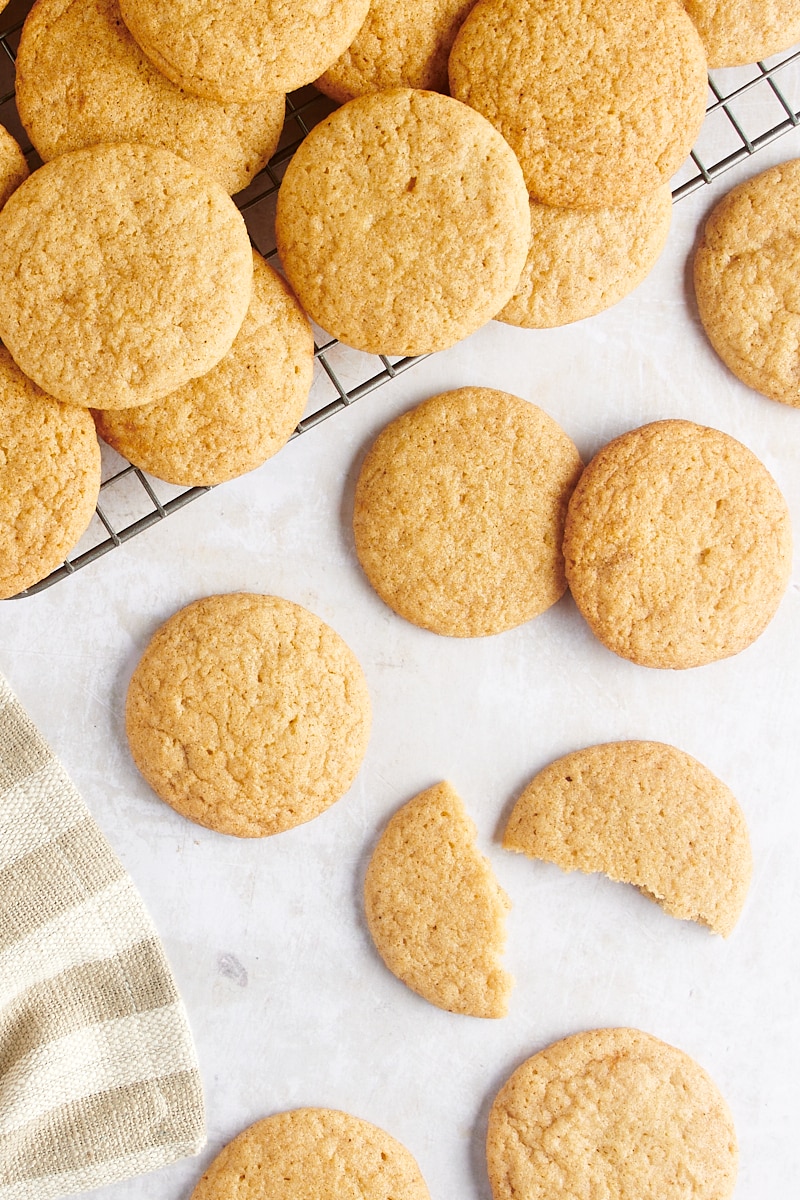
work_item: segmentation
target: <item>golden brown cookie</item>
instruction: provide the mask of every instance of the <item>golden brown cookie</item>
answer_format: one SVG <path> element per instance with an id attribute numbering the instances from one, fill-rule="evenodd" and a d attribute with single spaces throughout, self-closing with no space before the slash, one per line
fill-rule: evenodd
<path id="1" fill-rule="evenodd" d="M 253 291 L 248 313 L 229 353 L 207 374 L 186 384 L 182 389 L 155 403 L 117 411 L 96 412 L 95 416 L 99 435 L 132 463 L 157 477 L 182 486 L 213 485 L 255 469 L 280 449 L 290 438 L 307 402 L 313 375 L 314 344 L 310 324 L 283 279 L 254 251 Z"/>
<path id="2" fill-rule="evenodd" d="M 371 718 L 369 695 L 361 667 L 343 640 L 314 614 L 286 600 L 257 594 L 233 593 L 200 599 L 177 612 L 152 637 L 131 679 L 126 704 L 126 731 L 135 763 L 155 792 L 184 816 L 217 831 L 243 837 L 260 837 L 277 833 L 315 818 L 343 795 L 354 781 L 366 750 Z"/>
<path id="3" fill-rule="evenodd" d="M 514 979 L 500 965 L 506 940 L 505 919 L 511 903 L 494 876 L 491 866 L 475 847 L 476 829 L 451 785 L 442 782 L 415 797 L 395 813 L 384 830 L 370 860 L 364 886 L 366 916 L 372 938 L 387 967 L 410 988 L 436 1006 L 452 1012 L 484 1018 L 505 1017 Z"/>
<path id="4" fill-rule="evenodd" d="M 582 469 L 577 449 L 557 423 L 534 404 L 495 389 L 468 387 L 434 397 L 396 419 L 377 438 L 362 467 L 355 492 L 354 527 L 356 551 L 368 579 L 384 601 L 407 620 L 438 633 L 458 637 L 486 636 L 514 627 L 543 612 L 560 598 L 566 588 L 561 543 L 568 500 Z"/>
<path id="5" fill-rule="evenodd" d="M 800 158 L 771 168 L 736 187 L 719 202 L 708 219 L 694 262 L 694 282 L 700 318 L 711 344 L 730 370 L 749 386 L 774 400 L 800 407 L 800 316 L 798 276 L 800 265 Z"/>
<path id="6" fill-rule="evenodd" d="M 596 636 L 615 653 L 645 666 L 688 669 L 736 654 L 757 639 L 772 618 L 788 583 L 791 560 L 791 531 L 788 507 L 769 471 L 750 450 L 725 433 L 680 419 L 656 422 L 628 432 L 605 446 L 587 466 L 569 504 L 564 540 L 566 575 L 574 599 Z"/>
<path id="7" fill-rule="evenodd" d="M 268 160 L 277 146 L 284 119 L 284 95 L 276 91 L 253 104 L 225 105 L 191 96 L 170 83 L 150 62 L 129 33 L 120 16 L 118 0 L 38 0 L 24 23 L 16 61 L 16 99 L 21 121 L 41 158 L 47 161 L 63 153 L 100 142 L 143 142 L 173 151 L 206 172 L 231 194 L 245 187 Z"/>
<path id="8" fill-rule="evenodd" d="M 499 1092 L 490 1111 L 487 1138 L 487 1163 L 494 1200 L 566 1200 L 573 1197 L 606 1197 L 616 1200 L 728 1200 L 735 1186 L 739 1153 L 732 1117 L 722 1095 L 704 1069 L 687 1054 L 636 1029 L 608 1028 L 578 1034 L 554 1043 L 519 1066 Z"/>
<path id="9" fill-rule="evenodd" d="M 0 209 L 4 205 L 10 196 L 25 180 L 29 174 L 27 163 L 20 147 L 15 139 L 4 127 L 0 125 Z"/>
<path id="10" fill-rule="evenodd" d="M 304 1108 L 280 1113 L 255 1123 L 230 1142 L 213 1161 L 193 1191 L 191 1200 L 366 1200 L 431 1200 L 417 1163 L 405 1147 L 379 1127 L 343 1112 L 320 1108 Z"/>
<path id="11" fill-rule="evenodd" d="M 504 848 L 558 864 L 564 871 L 603 872 L 615 880 L 632 883 L 674 917 L 699 921 L 727 938 L 739 918 L 752 875 L 752 858 L 746 824 L 739 805 L 730 790 L 697 760 L 672 746 L 650 741 L 625 741 L 592 746 L 564 756 L 539 772 L 517 801 L 504 831 Z"/>
<path id="12" fill-rule="evenodd" d="M 691 149 L 704 118 L 707 91 L 706 62 L 699 36 L 679 0 L 632 0 L 624 4 L 611 0 L 479 0 L 459 31 L 449 59 L 450 93 L 483 113 L 507 139 L 520 160 L 530 194 L 541 202 L 564 207 L 602 207 L 632 204 L 670 180 Z"/>
<path id="13" fill-rule="evenodd" d="M 706 52 L 710 69 L 754 63 L 790 48 L 800 39 L 800 10 L 795 0 L 725 0 L 724 4 L 716 0 L 683 0 L 684 6 L 698 29 Z"/>
<path id="14" fill-rule="evenodd" d="M 528 198 L 518 163 L 507 144 L 483 117 L 456 101 L 432 92 L 398 89 L 359 97 L 333 113 L 308 134 L 289 164 L 279 192 L 276 222 L 278 248 L 290 282 L 307 312 L 326 331 L 350 346 L 372 353 L 415 355 L 447 347 L 486 323 L 511 298 L 526 258 L 530 233 Z"/>
<path id="15" fill-rule="evenodd" d="M 177 156 L 161 148 L 123 143 L 90 147 L 63 155 L 40 168 L 14 193 L 0 213 L 0 335 L 20 367 L 46 391 L 58 399 L 97 408 L 120 408 L 156 400 L 210 370 L 229 350 L 246 314 L 252 285 L 252 252 L 243 218 L 221 186 Z"/>
<path id="16" fill-rule="evenodd" d="M 316 82 L 317 89 L 341 103 L 365 93 L 397 87 L 410 87 L 448 93 L 447 63 L 451 47 L 460 26 L 476 0 L 372 0 L 367 17 L 349 47 Z"/>
<path id="17" fill-rule="evenodd" d="M 370 0 L 296 0 L 290 5 L 281 0 L 226 0 L 225 5 L 211 0 L 171 0 L 167 5 L 156 0 L 121 0 L 122 16 L 131 33 L 155 66 L 172 82 L 190 92 L 225 103 L 255 101 L 270 93 L 291 91 L 313 81 L 347 48 L 366 16 Z"/>
<path id="18" fill-rule="evenodd" d="M 665 185 L 652 196 L 647 196 L 634 206 L 602 209 L 575 209 L 557 208 L 530 200 L 532 237 L 527 260 L 513 298 L 497 316 L 500 321 L 528 328 L 543 328 L 560 326 L 594 315 L 617 303 L 637 287 L 650 271 L 664 248 L 671 223 L 672 199 L 669 186 Z"/>
<path id="19" fill-rule="evenodd" d="M 100 452 L 90 415 L 86 410 L 60 403 L 47 396 L 19 370 L 4 347 L 0 346 L 0 598 L 11 597 L 42 579 L 60 565 L 82 536 L 94 512 L 100 488 Z"/>

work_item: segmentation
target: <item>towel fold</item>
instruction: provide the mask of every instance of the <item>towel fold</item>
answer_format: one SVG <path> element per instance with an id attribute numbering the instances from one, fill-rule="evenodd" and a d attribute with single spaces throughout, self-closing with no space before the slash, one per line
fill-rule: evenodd
<path id="1" fill-rule="evenodd" d="M 0 675 L 0 1200 L 43 1200 L 96 1187 L 151 1170 L 201 1150 L 205 1140 L 202 1087 L 187 1019 L 158 936 L 135 888 L 58 762 Z"/>

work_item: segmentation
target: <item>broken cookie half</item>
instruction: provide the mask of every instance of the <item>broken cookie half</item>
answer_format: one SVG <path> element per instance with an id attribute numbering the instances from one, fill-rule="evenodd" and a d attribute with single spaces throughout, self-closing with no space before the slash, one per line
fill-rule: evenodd
<path id="1" fill-rule="evenodd" d="M 373 853 L 365 878 L 365 903 L 368 926 L 379 953 L 390 970 L 408 986 L 431 1003 L 452 1012 L 491 1018 L 505 1017 L 513 980 L 500 963 L 506 940 L 505 919 L 511 903 L 498 884 L 489 863 L 475 847 L 476 829 L 451 785 L 443 782 L 414 797 L 391 818 Z"/>
<path id="2" fill-rule="evenodd" d="M 752 861 L 748 832 L 742 812 L 731 791 L 697 760 L 670 745 L 646 741 L 625 741 L 591 746 L 560 758 L 540 772 L 523 792 L 511 814 L 503 838 L 504 848 L 555 863 L 566 871 L 603 872 L 614 880 L 633 884 L 674 917 L 699 921 L 725 937 L 731 933 L 740 915 L 752 875 Z"/>

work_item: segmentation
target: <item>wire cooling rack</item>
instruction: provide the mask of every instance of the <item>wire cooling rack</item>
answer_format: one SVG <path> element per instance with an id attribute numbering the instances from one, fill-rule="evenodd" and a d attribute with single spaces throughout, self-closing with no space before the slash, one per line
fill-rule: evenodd
<path id="1" fill-rule="evenodd" d="M 709 99 L 705 120 L 695 148 L 673 182 L 673 200 L 679 200 L 707 184 L 800 123 L 800 48 L 752 66 L 714 71 L 709 77 Z M 20 596 L 28 596 L 49 587 L 150 527 L 209 490 L 205 487 L 177 488 L 146 475 L 103 445 L 103 479 L 95 517 L 83 538 L 65 563 Z M 413 366 L 420 358 L 390 358 L 354 352 L 316 330 L 314 381 L 307 411 L 292 437 L 297 437 Z M 244 216 L 254 247 L 268 260 L 275 258 L 274 216 L 277 193 L 286 166 L 305 134 L 336 106 L 309 86 L 287 97 L 287 115 L 283 135 L 275 156 L 247 189 L 234 198 Z M 14 62 L 19 33 L 30 0 L 14 0 L 0 18 L 0 122 L 18 138 L 33 167 L 39 163 L 19 122 L 14 104 Z"/>

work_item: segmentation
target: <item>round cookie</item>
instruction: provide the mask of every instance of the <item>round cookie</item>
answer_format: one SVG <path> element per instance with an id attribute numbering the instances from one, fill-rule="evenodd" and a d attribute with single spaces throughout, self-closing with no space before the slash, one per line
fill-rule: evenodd
<path id="1" fill-rule="evenodd" d="M 564 540 L 566 575 L 573 598 L 597 637 L 614 652 L 644 666 L 688 669 L 741 652 L 761 634 L 773 616 L 788 583 L 791 560 L 791 526 L 786 502 L 768 471 L 751 451 L 724 432 L 681 420 L 665 420 L 627 432 L 600 450 L 585 470 L 569 503 Z"/>
<path id="2" fill-rule="evenodd" d="M 619 1200 L 725 1200 L 734 1192 L 739 1154 L 732 1117 L 722 1095 L 704 1069 L 687 1054 L 636 1029 L 610 1028 L 577 1034 L 551 1045 L 522 1064 L 500 1090 L 490 1111 L 487 1136 L 487 1164 L 494 1200 L 552 1200 L 556 1197 L 612 1197 Z"/>
<path id="3" fill-rule="evenodd" d="M 97 408 L 127 407 L 160 398 L 212 368 L 230 348 L 248 309 L 252 282 L 252 253 L 244 220 L 225 191 L 202 172 L 164 149 L 132 144 L 104 144 L 65 154 L 38 169 L 16 190 L 0 213 L 0 335 L 17 363 L 41 388 L 58 399 Z"/>
<path id="4" fill-rule="evenodd" d="M 291 160 L 279 191 L 276 221 L 277 244 L 289 281 L 307 312 L 324 330 L 356 349 L 390 355 L 418 355 L 449 346 L 487 322 L 511 297 L 525 261 L 530 235 L 528 198 L 519 165 L 507 144 L 482 116 L 451 98 L 425 91 L 398 89 L 357 97 L 312 129 Z"/>
<path id="5" fill-rule="evenodd" d="M 752 857 L 746 824 L 741 809 L 729 789 L 696 759 L 670 745 L 645 741 L 626 741 L 591 746 L 565 756 L 541 770 L 520 796 L 510 816 L 503 837 L 504 848 L 556 864 L 566 871 L 603 872 L 614 880 L 631 883 L 675 917 L 700 921 L 727 938 L 740 916 L 752 874 Z"/>
<path id="6" fill-rule="evenodd" d="M 296 0 L 290 5 L 281 0 L 226 0 L 225 5 L 212 0 L 172 0 L 168 5 L 155 0 L 120 0 L 123 19 L 141 48 L 159 70 L 175 84 L 195 94 L 225 103 L 255 101 L 270 93 L 291 91 L 313 81 L 347 48 L 366 17 L 370 0 Z"/>
<path id="7" fill-rule="evenodd" d="M 530 195 L 541 202 L 562 207 L 604 207 L 632 204 L 670 180 L 691 149 L 704 118 L 707 92 L 706 63 L 699 35 L 679 0 L 633 0 L 623 5 L 610 0 L 479 0 L 459 31 L 449 59 L 450 93 L 485 114 L 506 138 L 520 160 Z"/>
<path id="8" fill-rule="evenodd" d="M 27 163 L 21 149 L 15 139 L 4 127 L 0 125 L 0 209 L 4 205 L 10 196 L 27 178 L 29 174 Z"/>
<path id="9" fill-rule="evenodd" d="M 100 486 L 100 451 L 90 415 L 86 410 L 57 402 L 43 392 L 19 370 L 4 347 L 0 346 L 0 531 L 0 598 L 8 598 L 39 581 L 60 565 L 82 536 L 94 513 Z"/>
<path id="10" fill-rule="evenodd" d="M 275 151 L 282 130 L 285 104 L 282 92 L 271 93 L 255 104 L 225 105 L 191 96 L 173 85 L 151 64 L 123 24 L 117 0 L 38 0 L 24 23 L 16 61 L 16 101 L 22 123 L 42 159 L 47 161 L 63 153 L 101 142 L 143 142 L 173 151 L 210 175 L 231 194 L 247 185 Z"/>
<path id="11" fill-rule="evenodd" d="M 372 0 L 367 17 L 351 44 L 316 82 L 317 89 L 341 103 L 366 93 L 397 87 L 410 87 L 448 93 L 447 63 L 451 47 L 460 26 L 476 0 L 383 0 Z"/>
<path id="12" fill-rule="evenodd" d="M 792 47 L 800 38 L 800 9 L 795 0 L 727 0 L 723 5 L 717 0 L 683 0 L 686 9 L 699 31 L 706 53 L 709 67 L 713 69 L 755 63 Z"/>
<path id="13" fill-rule="evenodd" d="M 377 438 L 362 467 L 355 492 L 354 527 L 356 551 L 365 573 L 380 597 L 402 617 L 437 633 L 460 637 L 486 636 L 514 627 L 543 612 L 560 598 L 566 588 L 561 543 L 568 500 L 581 472 L 581 461 L 573 442 L 547 414 L 526 400 L 493 389 L 469 387 L 433 397 L 391 423 Z"/>
<path id="14" fill-rule="evenodd" d="M 312 613 L 286 600 L 257 594 L 235 593 L 202 598 L 179 611 L 154 634 L 134 672 L 127 694 L 126 729 L 133 760 L 155 792 L 184 816 L 211 829 L 241 837 L 259 837 L 279 833 L 318 816 L 346 792 L 354 780 L 366 750 L 371 718 L 369 695 L 361 667 L 341 637 Z"/>
<path id="15" fill-rule="evenodd" d="M 743 382 L 771 399 L 800 407 L 800 314 L 797 297 L 800 262 L 800 158 L 772 168 L 737 186 L 718 203 L 709 217 L 694 262 L 694 284 L 700 318 L 708 338 L 723 361 Z"/>
<path id="16" fill-rule="evenodd" d="M 99 435 L 130 462 L 159 478 L 181 486 L 214 485 L 259 467 L 288 441 L 306 405 L 313 377 L 314 345 L 310 324 L 282 278 L 254 251 L 253 291 L 247 315 L 229 353 L 210 372 L 157 402 L 122 410 L 95 413 Z"/>
<path id="17" fill-rule="evenodd" d="M 255 1123 L 230 1142 L 214 1160 L 196 1186 L 189 1200 L 295 1200 L 431 1200 L 415 1159 L 404 1146 L 380 1128 L 344 1112 L 320 1108 L 304 1108 L 280 1113 Z"/>
<path id="18" fill-rule="evenodd" d="M 475 847 L 476 830 L 452 786 L 442 782 L 413 798 L 392 817 L 376 845 L 367 870 L 364 888 L 366 918 L 373 941 L 388 969 L 427 1001 L 450 1012 L 485 1018 L 505 1017 L 514 980 L 500 965 L 506 940 L 505 919 L 511 903 L 496 881 L 491 866 Z"/>
<path id="19" fill-rule="evenodd" d="M 671 222 L 672 198 L 669 186 L 665 185 L 652 196 L 647 196 L 635 206 L 588 210 L 557 208 L 530 200 L 532 237 L 527 260 L 513 298 L 497 316 L 500 321 L 528 328 L 544 328 L 560 326 L 594 315 L 617 303 L 637 287 L 651 270 L 665 245 Z"/>

